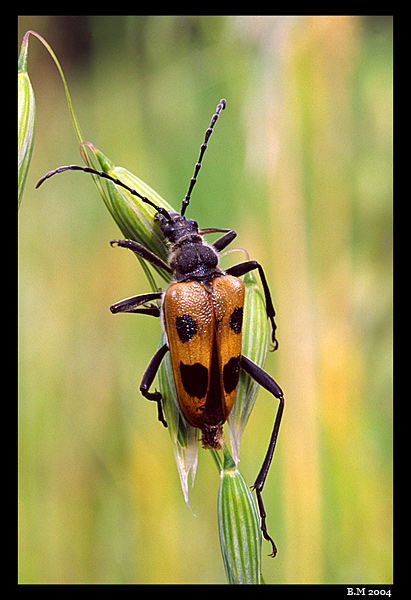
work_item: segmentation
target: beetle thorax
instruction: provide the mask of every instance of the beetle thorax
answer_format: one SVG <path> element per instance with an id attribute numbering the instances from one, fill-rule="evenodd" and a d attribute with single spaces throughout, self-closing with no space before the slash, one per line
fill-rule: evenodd
<path id="1" fill-rule="evenodd" d="M 198 234 L 191 234 L 183 237 L 172 245 L 169 262 L 169 265 L 175 276 L 175 281 L 185 281 L 193 279 L 206 282 L 223 273 L 218 265 L 219 259 L 217 251 L 210 245 Z"/>

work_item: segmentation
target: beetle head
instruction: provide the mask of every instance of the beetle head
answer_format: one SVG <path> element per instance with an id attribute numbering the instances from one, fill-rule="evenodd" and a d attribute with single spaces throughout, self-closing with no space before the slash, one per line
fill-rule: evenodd
<path id="1" fill-rule="evenodd" d="M 167 216 L 161 213 L 157 213 L 156 218 L 160 222 L 160 227 L 166 238 L 172 243 L 176 242 L 187 235 L 198 234 L 198 225 L 196 221 L 192 219 L 188 219 L 179 213 L 170 211 Z"/>

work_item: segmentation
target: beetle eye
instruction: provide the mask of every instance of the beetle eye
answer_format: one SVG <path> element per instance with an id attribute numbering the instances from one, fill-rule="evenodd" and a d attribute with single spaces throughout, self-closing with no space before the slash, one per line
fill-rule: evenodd
<path id="1" fill-rule="evenodd" d="M 193 228 L 198 229 L 198 223 L 193 219 L 187 219 L 187 224 L 188 224 Z"/>

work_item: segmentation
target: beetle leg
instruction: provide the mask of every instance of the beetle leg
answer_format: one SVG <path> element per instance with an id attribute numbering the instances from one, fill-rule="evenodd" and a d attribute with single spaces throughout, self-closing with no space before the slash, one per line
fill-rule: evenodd
<path id="1" fill-rule="evenodd" d="M 271 556 L 276 556 L 277 550 L 274 542 L 267 532 L 266 523 L 266 515 L 261 494 L 268 472 L 272 459 L 275 448 L 284 407 L 284 400 L 283 393 L 281 389 L 272 377 L 252 361 L 243 355 L 241 357 L 241 368 L 259 384 L 272 394 L 279 400 L 279 404 L 269 445 L 263 464 L 252 487 L 255 489 L 261 521 L 261 530 L 264 538 L 272 544 L 273 551 Z"/>
<path id="2" fill-rule="evenodd" d="M 155 254 L 146 248 L 142 245 L 138 243 L 133 240 L 127 239 L 122 239 L 118 240 L 111 240 L 110 243 L 112 246 L 116 244 L 121 247 L 127 248 L 133 251 L 137 255 L 143 258 L 148 261 L 152 264 L 168 272 L 168 273 L 172 273 L 172 271 L 168 265 L 161 259 Z"/>
<path id="3" fill-rule="evenodd" d="M 148 293 L 130 297 L 116 303 L 110 307 L 110 310 L 113 314 L 123 312 L 148 314 L 154 316 L 160 316 L 160 308 L 153 304 L 146 306 L 146 302 L 162 298 L 162 292 L 155 292 L 153 293 Z M 137 308 L 143 304 L 144 308 Z"/>
<path id="4" fill-rule="evenodd" d="M 271 336 L 274 347 L 273 350 L 278 349 L 278 342 L 276 338 L 275 333 L 277 327 L 274 319 L 275 315 L 275 312 L 270 292 L 262 266 L 256 260 L 249 260 L 230 267 L 226 271 L 225 273 L 238 277 L 247 273 L 254 269 L 258 269 L 264 292 L 267 315 L 271 322 L 272 332 Z"/>
<path id="5" fill-rule="evenodd" d="M 149 400 L 157 402 L 158 410 L 158 420 L 163 423 L 166 428 L 168 426 L 164 417 L 161 402 L 162 397 L 160 392 L 156 390 L 153 392 L 148 391 L 157 373 L 159 367 L 164 356 L 169 349 L 168 345 L 164 344 L 154 355 L 151 359 L 141 381 L 140 390 L 143 396 Z"/>
<path id="6" fill-rule="evenodd" d="M 160 308 L 153 304 L 151 304 L 148 306 L 143 308 L 139 308 L 132 311 L 134 313 L 144 314 L 149 315 L 156 317 L 160 317 Z"/>
<path id="7" fill-rule="evenodd" d="M 202 235 L 212 233 L 222 233 L 226 234 L 219 238 L 213 243 L 210 245 L 214 248 L 219 252 L 227 246 L 234 240 L 237 235 L 235 231 L 231 229 L 221 228 L 199 228 L 199 234 Z"/>
<path id="8" fill-rule="evenodd" d="M 219 230 L 222 231 L 226 231 L 226 233 L 215 241 L 212 245 L 215 249 L 219 252 L 225 248 L 234 240 L 237 235 L 237 233 L 233 230 Z"/>

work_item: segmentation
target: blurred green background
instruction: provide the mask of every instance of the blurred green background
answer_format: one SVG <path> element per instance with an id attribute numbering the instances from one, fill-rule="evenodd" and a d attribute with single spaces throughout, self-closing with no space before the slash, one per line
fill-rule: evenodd
<path id="1" fill-rule="evenodd" d="M 267 557 L 270 547 L 263 543 L 263 571 L 266 583 L 390 583 L 392 579 L 392 23 L 391 17 L 208 17 L 42 16 L 19 18 L 19 48 L 25 31 L 32 28 L 48 40 L 62 64 L 84 136 L 117 163 L 135 173 L 179 209 L 189 183 L 204 133 L 220 97 L 227 98 L 227 108 L 217 123 L 187 214 L 206 227 L 232 227 L 239 233 L 236 242 L 264 265 L 277 311 L 279 351 L 268 356 L 266 367 L 285 391 L 286 408 L 277 449 L 264 491 L 269 531 L 280 549 L 275 561 Z M 37 126 L 34 152 L 19 215 L 19 582 L 24 583 L 218 583 L 226 581 L 219 547 L 216 511 L 219 476 L 210 455 L 200 449 L 198 475 L 190 497 L 195 519 L 184 503 L 168 433 L 157 421 L 155 405 L 142 398 L 138 390 L 143 371 L 156 348 L 161 328 L 157 320 L 135 315 L 110 315 L 109 306 L 121 298 L 146 291 L 149 287 L 133 254 L 108 246 L 119 233 L 89 177 L 80 173 L 63 173 L 35 191 L 34 184 L 46 172 L 61 165 L 81 162 L 59 74 L 43 45 L 30 37 L 28 67 L 37 103 Z M 242 441 L 240 470 L 251 485 L 261 465 L 277 408 L 269 394 L 261 392 Z"/>

